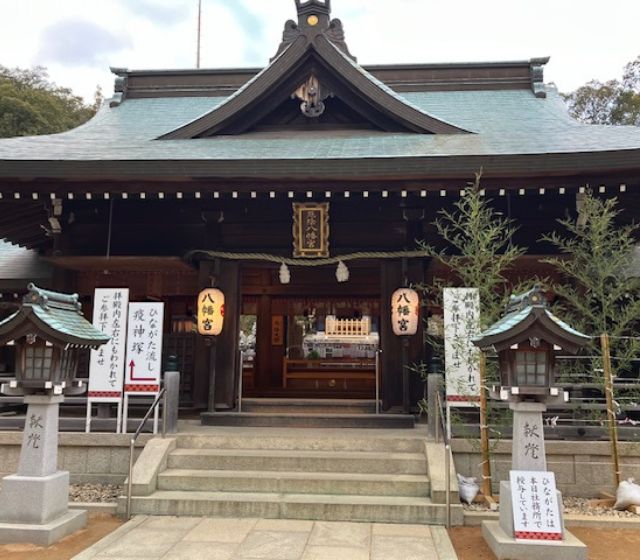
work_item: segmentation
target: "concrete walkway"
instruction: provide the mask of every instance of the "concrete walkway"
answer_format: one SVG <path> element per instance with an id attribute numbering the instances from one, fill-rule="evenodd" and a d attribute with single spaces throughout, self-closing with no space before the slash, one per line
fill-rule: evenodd
<path id="1" fill-rule="evenodd" d="M 73 560 L 335 560 L 458 560 L 446 531 L 443 527 L 416 525 L 401 525 L 266 519 L 240 519 L 138 516 L 79 555 Z"/>

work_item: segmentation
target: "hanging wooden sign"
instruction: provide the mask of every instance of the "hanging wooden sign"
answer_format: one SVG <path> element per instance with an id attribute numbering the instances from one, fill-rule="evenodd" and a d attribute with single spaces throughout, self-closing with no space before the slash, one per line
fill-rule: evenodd
<path id="1" fill-rule="evenodd" d="M 294 247 L 293 256 L 296 258 L 323 258 L 329 256 L 329 203 L 293 203 L 293 243 Z"/>

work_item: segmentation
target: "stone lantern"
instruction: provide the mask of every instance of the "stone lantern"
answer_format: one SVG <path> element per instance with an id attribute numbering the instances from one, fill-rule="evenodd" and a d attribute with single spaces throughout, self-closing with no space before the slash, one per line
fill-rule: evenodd
<path id="1" fill-rule="evenodd" d="M 483 349 L 492 348 L 498 353 L 501 386 L 492 390 L 491 396 L 500 400 L 507 400 L 511 402 L 536 402 L 548 404 L 567 401 L 568 397 L 560 387 L 554 386 L 556 381 L 555 354 L 560 351 L 574 354 L 589 341 L 589 337 L 575 330 L 558 318 L 549 310 L 546 298 L 541 288 L 537 285 L 534 289 L 518 296 L 511 296 L 505 315 L 493 325 L 474 339 L 473 343 Z"/>
<path id="2" fill-rule="evenodd" d="M 0 390 L 4 395 L 23 396 L 28 407 L 17 474 L 4 477 L 0 497 L 0 543 L 27 542 L 47 546 L 86 525 L 86 511 L 68 511 L 69 472 L 57 470 L 58 428 L 59 406 L 65 395 L 79 394 L 85 390 L 85 382 L 75 379 L 79 350 L 84 349 L 95 349 L 108 342 L 109 338 L 83 318 L 77 295 L 68 295 L 47 291 L 30 284 L 20 310 L 0 323 L 0 345 L 14 344 L 16 351 L 16 378 L 1 385 Z"/>
<path id="3" fill-rule="evenodd" d="M 498 559 L 525 560 L 544 557 L 586 559 L 586 546 L 564 529 L 561 509 L 551 504 L 552 499 L 561 504 L 561 494 L 556 491 L 554 474 L 547 471 L 542 414 L 549 404 L 561 404 L 568 401 L 568 394 L 560 387 L 556 386 L 556 352 L 574 354 L 589 342 L 590 338 L 574 329 L 554 315 L 548 307 L 546 298 L 541 288 L 537 286 L 529 292 L 511 297 L 505 315 L 473 340 L 474 344 L 484 350 L 492 348 L 498 353 L 500 373 L 500 386 L 491 388 L 490 395 L 493 399 L 508 401 L 513 414 L 511 481 L 500 482 L 500 522 L 483 522 L 483 536 Z M 514 519 L 514 509 L 517 505 L 518 520 Z M 550 516 L 543 520 L 542 512 Z M 539 487 L 540 481 L 544 481 L 545 486 Z M 543 502 L 538 498 L 544 493 Z"/>

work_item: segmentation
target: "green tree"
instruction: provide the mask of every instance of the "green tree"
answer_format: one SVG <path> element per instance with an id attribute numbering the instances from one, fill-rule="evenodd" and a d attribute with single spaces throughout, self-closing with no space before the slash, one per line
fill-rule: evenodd
<path id="1" fill-rule="evenodd" d="M 621 338 L 637 334 L 640 327 L 640 279 L 632 273 L 631 265 L 636 244 L 637 225 L 624 225 L 618 224 L 617 198 L 601 199 L 588 192 L 578 200 L 578 218 L 558 220 L 566 230 L 566 234 L 554 233 L 544 236 L 543 240 L 552 244 L 562 255 L 544 260 L 556 268 L 564 278 L 564 282 L 554 284 L 553 290 L 560 297 L 564 315 L 569 323 L 586 334 L 597 337 L 605 332 L 612 337 L 612 354 L 622 359 L 616 364 L 622 369 L 632 357 L 640 357 L 640 341 Z M 598 340 L 594 339 L 593 350 L 597 351 L 599 347 Z"/>
<path id="2" fill-rule="evenodd" d="M 70 89 L 57 86 L 49 80 L 46 68 L 36 67 L 32 69 L 6 68 L 0 65 L 0 137 L 8 137 L 60 133 L 78 126 L 91 118 L 97 107 L 87 106 L 80 97 L 74 95 Z"/>
<path id="3" fill-rule="evenodd" d="M 482 172 L 476 174 L 475 182 L 466 190 L 465 195 L 454 204 L 454 210 L 441 210 L 434 224 L 439 236 L 447 245 L 445 249 L 438 251 L 429 246 L 423 245 L 429 255 L 439 261 L 458 278 L 461 286 L 478 288 L 480 296 L 481 314 L 481 327 L 484 328 L 496 321 L 503 313 L 510 289 L 505 273 L 513 267 L 517 259 L 525 253 L 525 249 L 514 244 L 513 237 L 517 229 L 511 220 L 503 216 L 493 208 L 490 200 L 485 197 L 480 184 Z M 436 279 L 436 285 L 427 287 L 440 303 L 444 282 Z"/>
<path id="4" fill-rule="evenodd" d="M 625 66 L 622 80 L 611 80 L 604 83 L 593 80 L 564 97 L 568 104 L 571 115 L 583 122 L 593 124 L 631 125 L 640 126 L 640 56 Z"/>
<path id="5" fill-rule="evenodd" d="M 558 296 L 563 318 L 580 331 L 594 337 L 589 348 L 590 359 L 561 361 L 559 375 L 568 381 L 598 384 L 599 392 L 590 394 L 596 401 L 602 398 L 605 383 L 599 336 L 606 332 L 610 337 L 613 375 L 620 377 L 632 376 L 631 360 L 640 358 L 640 341 L 637 337 L 640 327 L 640 280 L 632 266 L 636 240 L 637 226 L 620 224 L 616 198 L 601 199 L 588 192 L 578 200 L 578 218 L 560 220 L 566 231 L 563 235 L 556 232 L 542 238 L 554 245 L 561 255 L 547 259 L 561 274 L 564 279 L 551 287 Z M 616 413 L 626 416 L 626 408 L 640 400 L 640 391 L 631 385 L 623 389 L 615 388 Z M 576 410 L 577 417 L 593 422 L 602 420 L 603 411 L 590 411 L 586 405 L 583 410 Z"/>

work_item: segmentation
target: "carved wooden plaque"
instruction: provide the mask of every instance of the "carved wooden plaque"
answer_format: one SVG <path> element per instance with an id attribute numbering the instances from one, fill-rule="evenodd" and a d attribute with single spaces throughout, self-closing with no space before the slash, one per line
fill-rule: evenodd
<path id="1" fill-rule="evenodd" d="M 293 203 L 293 211 L 294 215 L 293 224 L 293 234 L 294 250 L 293 254 L 295 258 L 321 258 L 329 256 L 329 203 Z"/>
<path id="2" fill-rule="evenodd" d="M 272 316 L 271 341 L 272 346 L 284 346 L 284 317 L 280 315 L 278 316 Z"/>

